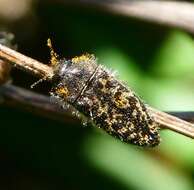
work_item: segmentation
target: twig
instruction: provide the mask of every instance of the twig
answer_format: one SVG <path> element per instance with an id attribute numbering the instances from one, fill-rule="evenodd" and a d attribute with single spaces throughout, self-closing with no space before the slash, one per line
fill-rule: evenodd
<path id="1" fill-rule="evenodd" d="M 53 119 L 60 121 L 64 121 L 69 123 L 78 123 L 78 119 L 76 119 L 72 116 L 70 107 L 65 110 L 55 103 L 51 101 L 50 97 L 36 93 L 20 87 L 17 87 L 11 84 L 5 84 L 0 87 L 0 95 L 2 99 L 1 104 L 6 106 L 19 108 L 23 110 L 31 112 L 34 114 L 40 115 L 48 118 Z"/>
<path id="2" fill-rule="evenodd" d="M 15 66 L 31 72 L 31 74 L 33 74 L 38 75 L 42 77 L 49 76 L 51 77 L 53 74 L 52 68 L 45 65 L 37 61 L 19 53 L 16 51 L 10 49 L 2 45 L 0 45 L 0 58 L 2 58 L 8 61 L 14 62 Z M 147 107 L 150 113 L 154 118 L 157 123 L 159 123 L 159 124 L 161 128 L 169 129 L 173 131 L 177 132 L 189 137 L 194 138 L 194 125 L 188 122 L 182 120 L 176 117 L 170 115 L 166 113 L 162 112 L 150 107 Z"/>
<path id="3" fill-rule="evenodd" d="M 11 66 L 8 62 L 1 60 L 0 61 L 0 85 L 5 83 L 5 82 L 9 80 L 10 76 Z M 17 48 L 17 46 L 13 44 L 14 36 L 12 33 L 4 32 L 0 32 L 0 44 L 2 44 L 12 48 L 15 49 Z"/>
<path id="4" fill-rule="evenodd" d="M 181 111 L 183 112 L 165 112 L 167 113 L 174 116 L 186 121 L 193 123 L 194 123 L 194 111 L 190 112 L 186 111 Z"/>
<path id="5" fill-rule="evenodd" d="M 75 1 L 57 0 L 57 2 L 67 4 L 77 4 L 89 7 L 94 6 L 95 8 L 99 8 L 107 12 L 108 11 L 112 13 L 135 18 L 162 25 L 166 25 L 172 27 L 176 27 L 184 30 L 194 34 L 194 23 L 193 25 L 194 17 L 194 4 L 188 2 L 166 1 L 143 0 L 124 0 L 83 0 Z"/>
<path id="6" fill-rule="evenodd" d="M 10 71 L 11 69 L 10 64 L 9 64 L 6 62 L 2 60 L 0 60 L 0 85 L 5 83 L 9 78 Z"/>
<path id="7" fill-rule="evenodd" d="M 29 57 L 25 56 L 24 55 L 9 48 L 0 44 L 0 55 L 1 59 L 3 59 L 12 63 L 16 65 L 16 67 L 17 67 L 28 72 L 43 78 L 45 77 L 52 78 L 53 74 L 53 72 L 52 68 L 40 62 Z"/>
<path id="8" fill-rule="evenodd" d="M 160 111 L 150 107 L 147 107 L 150 112 L 150 114 L 154 117 L 156 122 L 161 126 L 159 127 L 165 129 L 169 129 L 171 130 L 179 133 L 189 137 L 194 138 L 194 124 L 190 123 L 176 117 Z"/>

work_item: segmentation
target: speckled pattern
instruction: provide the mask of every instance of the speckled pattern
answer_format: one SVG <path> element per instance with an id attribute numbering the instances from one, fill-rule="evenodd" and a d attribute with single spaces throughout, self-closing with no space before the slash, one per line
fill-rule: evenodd
<path id="1" fill-rule="evenodd" d="M 95 57 L 92 55 L 86 54 L 68 61 L 59 61 L 59 63 L 55 70 L 55 79 L 56 85 L 52 90 L 52 95 L 71 105 L 88 119 L 96 126 L 103 129 L 108 133 L 116 137 L 125 142 L 141 146 L 155 146 L 159 144 L 160 140 L 158 132 L 158 126 L 150 116 L 145 106 L 139 98 L 134 93 L 131 89 L 127 87 L 118 80 L 116 78 L 111 72 L 100 65 L 97 65 Z"/>

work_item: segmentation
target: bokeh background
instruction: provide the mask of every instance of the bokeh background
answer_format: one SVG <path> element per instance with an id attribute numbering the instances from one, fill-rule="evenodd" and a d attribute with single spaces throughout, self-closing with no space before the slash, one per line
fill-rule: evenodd
<path id="1" fill-rule="evenodd" d="M 165 189 L 176 190 L 194 190 L 194 141 L 186 137 L 167 131 L 161 131 L 162 141 L 161 145 L 153 149 L 144 149 L 134 146 L 125 144 L 107 135 L 100 130 L 93 127 L 84 127 L 80 124 L 74 125 L 67 122 L 62 123 L 16 109 L 0 106 L 0 190 L 22 190 L 27 189 L 31 190 L 72 189 L 110 189 L 161 190 Z M 75 3 L 70 4 L 52 0 L 46 1 L 24 0 L 0 0 L 0 30 L 5 30 L 15 34 L 15 41 L 18 45 L 18 51 L 48 64 L 49 60 L 49 51 L 46 45 L 48 36 L 52 39 L 54 46 L 60 57 L 70 58 L 88 52 L 96 55 L 100 63 L 117 71 L 121 80 L 125 81 L 133 89 L 150 105 L 162 110 L 181 111 L 194 111 L 194 43 L 193 36 L 183 31 L 153 24 L 122 16 L 112 14 L 96 8 Z M 12 76 L 14 84 L 29 89 L 31 84 L 38 79 L 24 72 L 13 69 Z M 49 85 L 42 83 L 32 90 L 48 95 Z"/>

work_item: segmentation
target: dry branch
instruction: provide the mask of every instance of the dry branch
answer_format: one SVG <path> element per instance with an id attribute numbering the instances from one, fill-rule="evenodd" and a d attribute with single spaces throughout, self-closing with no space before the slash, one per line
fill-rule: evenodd
<path id="1" fill-rule="evenodd" d="M 10 78 L 11 65 L 7 62 L 0 59 L 0 85 L 6 83 Z M 12 33 L 4 32 L 0 32 L 0 44 L 1 44 L 5 45 L 14 49 L 18 48 L 17 47 L 14 43 L 13 45 L 14 35 Z"/>
<path id="2" fill-rule="evenodd" d="M 49 79 L 50 77 L 51 79 L 53 75 L 53 71 L 52 68 L 40 62 L 29 57 L 25 56 L 24 55 L 9 48 L 1 44 L 0 45 L 0 58 L 10 62 L 14 64 L 17 67 L 21 69 L 34 75 L 36 75 L 43 78 L 46 77 Z"/>
<path id="3" fill-rule="evenodd" d="M 166 1 L 141 0 L 140 1 L 136 0 L 84 0 L 72 1 L 60 0 L 56 0 L 58 1 L 56 2 L 67 4 L 78 4 L 84 6 L 90 7 L 93 6 L 93 7 L 101 9 L 107 12 L 108 11 L 114 14 L 117 14 L 129 17 L 133 17 L 145 21 L 151 22 L 162 25 L 179 28 L 194 34 L 194 4 L 188 2 Z M 55 2 L 57 1 L 50 0 L 51 2 Z"/>
<path id="4" fill-rule="evenodd" d="M 179 133 L 189 137 L 194 138 L 194 124 L 190 123 L 176 117 L 169 114 L 163 112 L 150 107 L 147 107 L 150 113 L 154 118 L 156 122 L 161 126 L 159 127 L 165 129 L 169 129 L 171 130 Z"/>
<path id="5" fill-rule="evenodd" d="M 3 99 L 3 100 L 2 104 L 10 107 L 14 107 L 19 108 L 26 111 L 33 112 L 33 114 L 41 115 L 42 116 L 64 122 L 70 122 L 76 124 L 78 124 L 78 119 L 74 118 L 71 113 L 70 109 L 65 110 L 63 109 L 55 103 L 51 101 L 50 97 L 33 92 L 26 89 L 9 84 L 5 84 L 0 87 L 0 95 Z M 173 112 L 169 114 L 171 114 L 175 115 L 180 118 L 190 121 L 194 121 L 194 112 Z M 158 120 L 162 121 L 162 117 L 164 120 L 169 117 L 169 124 L 174 125 L 173 122 L 173 117 L 168 114 L 165 115 L 164 113 L 160 114 L 161 112 L 157 110 L 153 110 L 153 108 L 149 108 L 152 109 L 152 114 L 156 112 L 155 117 L 161 117 L 156 120 Z M 180 120 L 180 124 L 184 124 L 185 122 L 186 121 Z M 178 118 L 175 119 L 178 120 Z"/>
<path id="6" fill-rule="evenodd" d="M 6 62 L 2 60 L 0 60 L 0 85 L 3 84 L 9 79 L 11 67 L 9 66 L 11 65 Z"/>
<path id="7" fill-rule="evenodd" d="M 53 74 L 52 68 L 41 63 L 37 61 L 15 51 L 2 45 L 0 45 L 0 58 L 5 59 L 3 60 L 9 61 L 15 64 L 15 66 L 23 69 L 28 71 L 32 74 L 41 76 L 42 77 L 47 77 L 45 76 L 52 78 Z M 147 107 L 150 113 L 154 118 L 157 123 L 159 123 L 161 128 L 168 129 L 182 134 L 189 137 L 194 138 L 194 125 L 188 122 L 182 120 L 176 117 L 170 115 L 166 113 L 162 112 L 150 107 Z M 28 100 L 31 99 L 32 105 L 36 107 L 40 107 L 47 108 L 49 107 L 54 114 L 56 110 L 53 106 L 50 107 L 50 103 L 49 104 L 47 99 L 45 102 L 45 97 L 41 96 L 38 98 L 36 97 L 35 99 L 27 97 Z M 14 92 L 12 91 L 9 95 L 9 96 L 13 96 L 18 94 Z M 28 96 L 29 92 L 27 93 L 23 93 L 23 95 L 25 94 L 25 97 Z M 63 111 L 59 111 L 60 115 Z M 20 89 L 20 96 L 22 91 Z M 3 92 L 5 93 L 5 88 Z"/>

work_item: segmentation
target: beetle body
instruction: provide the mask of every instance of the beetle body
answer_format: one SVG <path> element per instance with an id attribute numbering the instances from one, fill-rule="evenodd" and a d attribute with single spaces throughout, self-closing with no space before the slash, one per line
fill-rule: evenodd
<path id="1" fill-rule="evenodd" d="M 123 84 L 110 72 L 102 66 L 97 64 L 97 62 L 94 56 L 89 54 L 79 56 L 67 61 L 62 59 L 55 67 L 55 74 L 56 84 L 52 90 L 52 95 L 71 105 L 72 106 L 87 118 L 89 118 L 92 123 L 98 127 L 101 128 L 111 135 L 116 137 L 125 142 L 141 146 L 155 146 L 159 144 L 160 140 L 158 129 L 158 125 L 149 114 L 144 104 L 136 94 L 128 87 Z"/>

